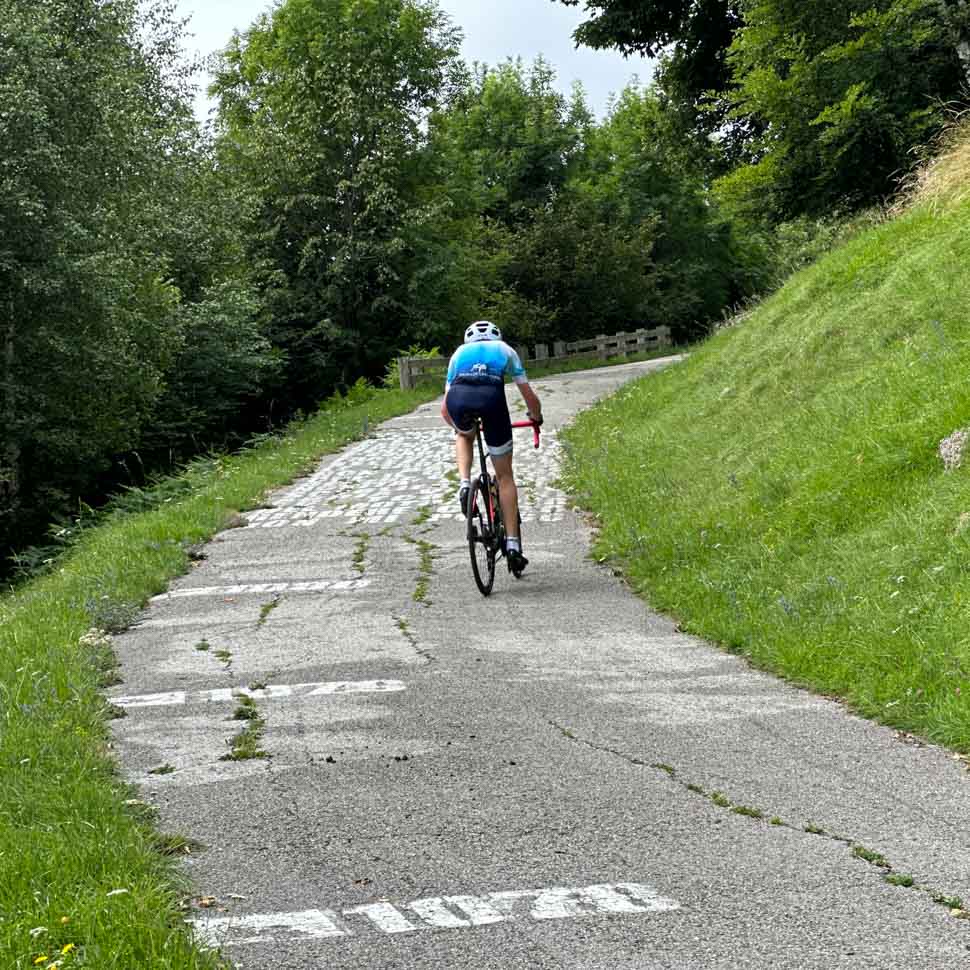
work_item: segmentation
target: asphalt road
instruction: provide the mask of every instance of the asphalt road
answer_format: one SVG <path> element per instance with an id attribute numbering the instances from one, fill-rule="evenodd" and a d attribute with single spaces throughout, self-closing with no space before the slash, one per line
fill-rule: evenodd
<path id="1" fill-rule="evenodd" d="M 152 604 L 140 623 L 117 641 L 125 681 L 113 698 L 129 715 L 115 723 L 118 754 L 128 774 L 160 811 L 162 828 L 192 841 L 185 863 L 196 892 L 189 918 L 237 966 L 251 970 L 329 968 L 574 968 L 580 970 L 759 968 L 970 968 L 970 920 L 961 918 L 956 896 L 970 901 L 970 773 L 952 754 L 905 740 L 679 632 L 588 556 L 589 529 L 556 488 L 557 429 L 585 405 L 658 365 L 636 364 L 538 381 L 548 418 L 538 454 L 524 432 L 516 453 L 529 569 L 520 583 L 502 569 L 488 601 L 474 587 L 452 480 L 452 443 L 434 404 L 385 425 L 249 516 L 249 526 L 223 533 L 206 549 L 209 557 Z M 265 720 L 257 747 L 269 757 L 227 761 L 231 739 L 252 722 L 232 719 L 240 708 Z M 885 875 L 910 876 L 915 886 L 892 885 Z"/>

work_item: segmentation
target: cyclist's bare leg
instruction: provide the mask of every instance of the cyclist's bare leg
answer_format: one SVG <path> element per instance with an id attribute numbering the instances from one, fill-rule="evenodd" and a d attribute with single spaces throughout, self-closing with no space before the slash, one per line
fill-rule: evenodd
<path id="1" fill-rule="evenodd" d="M 519 538 L 518 513 L 518 502 L 517 489 L 513 474 L 512 455 L 508 454 L 501 456 L 492 456 L 492 463 L 494 467 L 498 483 L 502 513 L 507 536 L 511 538 Z"/>
<path id="2" fill-rule="evenodd" d="M 456 437 L 456 456 L 459 476 L 461 481 L 468 481 L 471 476 L 471 469 L 473 458 L 473 445 L 474 439 L 459 432 Z"/>

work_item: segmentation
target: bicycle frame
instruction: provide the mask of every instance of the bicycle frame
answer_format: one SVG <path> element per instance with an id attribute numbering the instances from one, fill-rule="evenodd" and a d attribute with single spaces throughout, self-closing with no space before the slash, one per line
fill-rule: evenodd
<path id="1" fill-rule="evenodd" d="M 499 493 L 493 476 L 489 473 L 481 420 L 477 419 L 475 429 L 475 437 L 480 465 L 480 470 L 473 478 L 467 513 L 469 547 L 472 559 L 472 566 L 476 581 L 482 594 L 486 596 L 490 594 L 494 577 L 495 561 L 498 556 L 506 556 L 505 541 L 505 529 Z M 539 447 L 540 436 L 538 424 L 529 420 L 515 423 L 513 427 L 520 428 L 533 427 L 535 448 Z M 487 518 L 487 523 L 479 520 L 480 524 L 477 528 L 472 525 L 479 494 L 483 496 L 481 509 Z M 478 562 L 476 550 L 480 548 L 485 548 L 487 561 L 484 567 Z M 517 580 L 521 575 L 521 570 L 517 571 L 510 568 Z"/>

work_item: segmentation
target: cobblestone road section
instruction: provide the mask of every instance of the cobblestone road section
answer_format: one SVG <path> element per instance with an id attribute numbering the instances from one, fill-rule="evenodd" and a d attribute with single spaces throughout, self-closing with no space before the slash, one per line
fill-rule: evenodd
<path id="1" fill-rule="evenodd" d="M 456 498 L 451 439 L 433 402 L 385 425 L 290 487 L 206 547 L 206 559 L 150 604 L 138 625 L 117 640 L 124 679 L 111 698 L 126 715 L 113 722 L 116 750 L 126 774 L 159 813 L 161 830 L 178 836 L 193 893 L 185 915 L 202 940 L 220 946 L 231 966 L 248 970 L 560 970 L 766 970 L 776 968 L 940 970 L 970 966 L 970 922 L 959 916 L 970 893 L 967 772 L 943 750 L 912 744 L 679 631 L 674 621 L 652 613 L 608 568 L 589 558 L 589 528 L 557 488 L 560 428 L 591 402 L 664 363 L 604 369 L 539 381 L 547 421 L 539 453 L 524 432 L 515 453 L 529 568 L 519 583 L 500 566 L 493 596 L 484 600 L 474 587 Z"/>
<path id="2" fill-rule="evenodd" d="M 446 477 L 454 468 L 452 435 L 446 428 L 382 432 L 346 450 L 337 461 L 325 467 L 279 497 L 271 507 L 247 514 L 250 528 L 284 528 L 294 526 L 309 526 L 322 519 L 346 520 L 357 525 L 399 524 L 412 518 L 424 508 L 432 521 L 461 521 L 460 511 L 456 509 L 454 485 Z M 522 521 L 550 523 L 562 520 L 565 499 L 561 491 L 554 486 L 558 468 L 558 440 L 554 431 L 545 436 L 540 452 L 521 461 Z M 529 446 L 520 441 L 520 454 Z"/>

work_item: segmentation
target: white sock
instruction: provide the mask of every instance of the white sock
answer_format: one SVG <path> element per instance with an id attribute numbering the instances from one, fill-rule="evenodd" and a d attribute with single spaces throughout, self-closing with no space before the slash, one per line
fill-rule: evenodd
<path id="1" fill-rule="evenodd" d="M 460 490 L 463 489 L 470 488 L 470 479 L 462 479 L 460 483 Z"/>
<path id="2" fill-rule="evenodd" d="M 507 537 L 506 542 L 506 546 L 508 550 L 521 552 L 521 548 L 520 539 L 517 537 Z"/>

